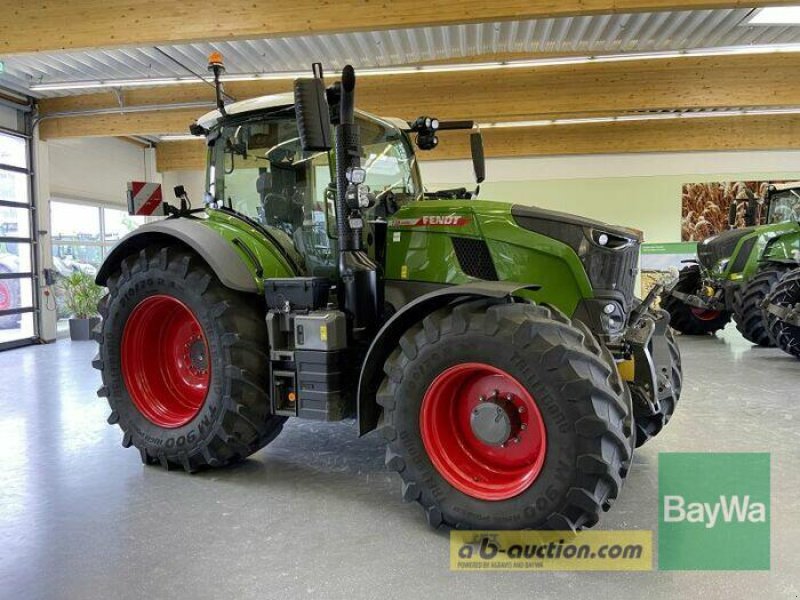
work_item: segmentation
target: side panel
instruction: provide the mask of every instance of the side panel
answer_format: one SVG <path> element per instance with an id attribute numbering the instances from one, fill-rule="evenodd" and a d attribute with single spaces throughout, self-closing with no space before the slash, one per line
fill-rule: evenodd
<path id="1" fill-rule="evenodd" d="M 274 229 L 268 232 L 274 239 L 267 239 L 260 230 L 234 215 L 218 210 L 208 210 L 208 219 L 204 223 L 213 230 L 233 248 L 243 262 L 247 265 L 258 288 L 259 293 L 263 292 L 263 279 L 270 278 L 290 277 L 302 274 L 304 262 L 294 249 L 292 242 L 285 233 Z"/>
<path id="2" fill-rule="evenodd" d="M 778 236 L 769 243 L 761 258 L 763 260 L 781 262 L 800 262 L 800 225 L 796 225 L 795 231 Z"/>
<path id="3" fill-rule="evenodd" d="M 781 257 L 781 252 L 787 250 L 782 244 L 772 249 L 771 241 L 778 236 L 783 237 L 784 234 L 791 234 L 798 231 L 798 225 L 794 223 L 782 223 L 757 228 L 756 232 L 741 239 L 735 249 L 726 268 L 721 274 L 726 280 L 739 281 L 748 279 L 758 270 L 761 260 L 766 257 L 765 250 L 769 247 L 774 260 L 791 257 L 791 253 L 786 257 Z M 791 245 L 791 236 L 787 238 L 787 243 Z"/>
<path id="4" fill-rule="evenodd" d="M 564 243 L 521 228 L 513 221 L 508 204 L 482 201 L 424 201 L 405 206 L 393 216 L 389 224 L 386 272 L 387 280 L 455 285 L 481 281 L 466 274 L 461 268 L 452 241 L 453 237 L 483 239 L 486 243 L 500 281 L 513 281 L 540 285 L 541 289 L 536 292 L 525 292 L 525 296 L 535 301 L 554 305 L 571 316 L 581 299 L 593 297 L 592 289 L 580 260 L 572 249 Z"/>
<path id="5" fill-rule="evenodd" d="M 224 285 L 235 290 L 259 294 L 263 292 L 263 278 L 292 276 L 296 274 L 292 265 L 279 251 L 254 228 L 234 217 L 209 210 L 207 218 L 171 218 L 144 225 L 121 240 L 104 262 L 96 278 L 98 284 L 105 285 L 108 278 L 125 257 L 138 252 L 147 246 L 173 241 L 181 243 L 195 250 L 211 267 Z"/>

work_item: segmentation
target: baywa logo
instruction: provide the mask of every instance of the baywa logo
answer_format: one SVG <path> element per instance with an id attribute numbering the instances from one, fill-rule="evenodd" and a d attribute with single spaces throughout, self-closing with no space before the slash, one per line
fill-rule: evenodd
<path id="1" fill-rule="evenodd" d="M 749 495 L 742 496 L 720 496 L 718 502 L 714 503 L 704 502 L 687 502 L 683 496 L 665 496 L 663 510 L 664 522 L 669 523 L 689 522 L 702 524 L 707 528 L 716 527 L 719 518 L 724 523 L 743 522 L 760 523 L 766 522 L 766 505 L 761 502 L 752 501 Z"/>
<path id="2" fill-rule="evenodd" d="M 756 453 L 664 453 L 659 456 L 659 568 L 667 570 L 767 570 L 770 566 L 770 458 L 768 454 Z"/>

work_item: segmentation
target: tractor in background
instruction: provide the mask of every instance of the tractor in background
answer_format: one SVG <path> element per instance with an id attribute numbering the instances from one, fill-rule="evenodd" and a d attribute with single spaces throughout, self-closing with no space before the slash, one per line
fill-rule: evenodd
<path id="1" fill-rule="evenodd" d="M 781 278 L 796 265 L 796 257 L 800 247 L 800 182 L 769 186 L 765 200 L 766 222 L 745 227 L 731 230 L 709 238 L 698 244 L 698 258 L 679 272 L 679 277 L 662 293 L 661 306 L 671 314 L 671 327 L 686 335 L 699 335 L 712 334 L 722 329 L 733 319 L 742 335 L 749 341 L 760 346 L 772 346 L 775 342 L 771 335 L 764 301 Z M 756 211 L 751 201 L 747 214 L 754 215 Z"/>
<path id="2" fill-rule="evenodd" d="M 674 412 L 681 393 L 681 361 L 666 312 L 653 309 L 654 294 L 642 301 L 633 297 L 642 235 L 637 231 L 538 208 L 477 200 L 477 190 L 424 191 L 415 153 L 435 148 L 443 131 L 468 130 L 477 182 L 484 180 L 483 144 L 473 122 L 442 122 L 426 116 L 411 122 L 355 111 L 355 72 L 347 66 L 340 80 L 326 88 L 319 64 L 312 78 L 296 80 L 293 92 L 224 105 L 219 81 L 221 58 L 211 59 L 219 107 L 191 127 L 208 145 L 207 193 L 202 207 L 193 207 L 182 188 L 175 189 L 181 206 L 130 197 L 132 213 L 146 206 L 168 217 L 141 227 L 118 243 L 98 272 L 97 282 L 109 289 L 99 308 L 103 319 L 95 334 L 100 348 L 93 365 L 103 374 L 99 393 L 110 405 L 109 423 L 120 426 L 123 446 L 137 448 L 143 462 L 191 472 L 241 461 L 276 439 L 288 417 L 328 421 L 355 418 L 360 436 L 379 429 L 387 441 L 386 466 L 401 475 L 403 499 L 420 503 L 431 525 L 474 528 L 575 530 L 594 525 L 616 500 L 631 467 L 633 449 L 661 431 Z"/>

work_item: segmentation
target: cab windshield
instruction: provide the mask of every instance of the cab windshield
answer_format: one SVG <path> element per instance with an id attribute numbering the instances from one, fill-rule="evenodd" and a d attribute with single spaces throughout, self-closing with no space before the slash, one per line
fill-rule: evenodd
<path id="1" fill-rule="evenodd" d="M 336 217 L 333 196 L 325 193 L 335 176 L 333 152 L 304 152 L 301 145 L 293 107 L 288 107 L 268 114 L 263 113 L 240 119 L 232 119 L 219 129 L 219 135 L 212 145 L 207 179 L 208 193 L 216 203 L 256 221 L 266 228 L 284 246 L 293 246 L 312 275 L 331 276 L 335 271 L 337 262 L 335 245 Z M 421 197 L 422 190 L 414 154 L 405 133 L 380 121 L 357 116 L 361 137 L 361 164 L 367 173 L 366 183 L 379 200 L 391 199 L 394 206 Z M 374 218 L 374 214 L 365 214 L 367 224 Z"/>
<path id="2" fill-rule="evenodd" d="M 800 222 L 800 188 L 795 189 L 789 189 L 773 193 L 770 197 L 769 214 L 769 223 L 774 224 L 788 222 Z"/>
<path id="3" fill-rule="evenodd" d="M 263 116 L 232 125 L 223 126 L 213 146 L 208 188 L 214 200 L 263 224 L 280 228 L 291 234 L 304 218 L 325 205 L 325 191 L 333 176 L 333 152 L 309 153 L 302 151 L 293 110 L 288 109 L 267 117 Z M 421 193 L 414 154 L 405 135 L 398 130 L 375 121 L 358 118 L 362 147 L 362 166 L 367 172 L 366 185 L 380 197 L 391 191 L 398 202 L 418 198 Z"/>
<path id="4" fill-rule="evenodd" d="M 308 270 L 312 275 L 329 276 L 335 269 L 335 204 L 326 191 L 334 176 L 333 152 L 304 152 L 301 146 L 293 108 L 289 107 L 275 112 L 234 120 L 222 126 L 212 146 L 207 182 L 209 195 L 219 204 L 260 223 L 285 245 L 292 244 L 305 261 Z M 356 121 L 360 127 L 362 151 L 362 166 L 367 172 L 366 184 L 379 199 L 390 198 L 397 204 L 420 197 L 422 192 L 414 153 L 405 134 L 387 124 L 359 116 Z M 366 222 L 374 217 L 366 214 Z"/>

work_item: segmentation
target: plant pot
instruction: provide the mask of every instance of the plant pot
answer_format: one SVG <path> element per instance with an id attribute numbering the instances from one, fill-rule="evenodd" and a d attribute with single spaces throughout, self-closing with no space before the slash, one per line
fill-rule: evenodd
<path id="1" fill-rule="evenodd" d="M 100 317 L 92 317 L 84 319 L 72 318 L 69 320 L 70 336 L 71 341 L 88 341 L 92 339 L 92 331 L 100 322 Z"/>

